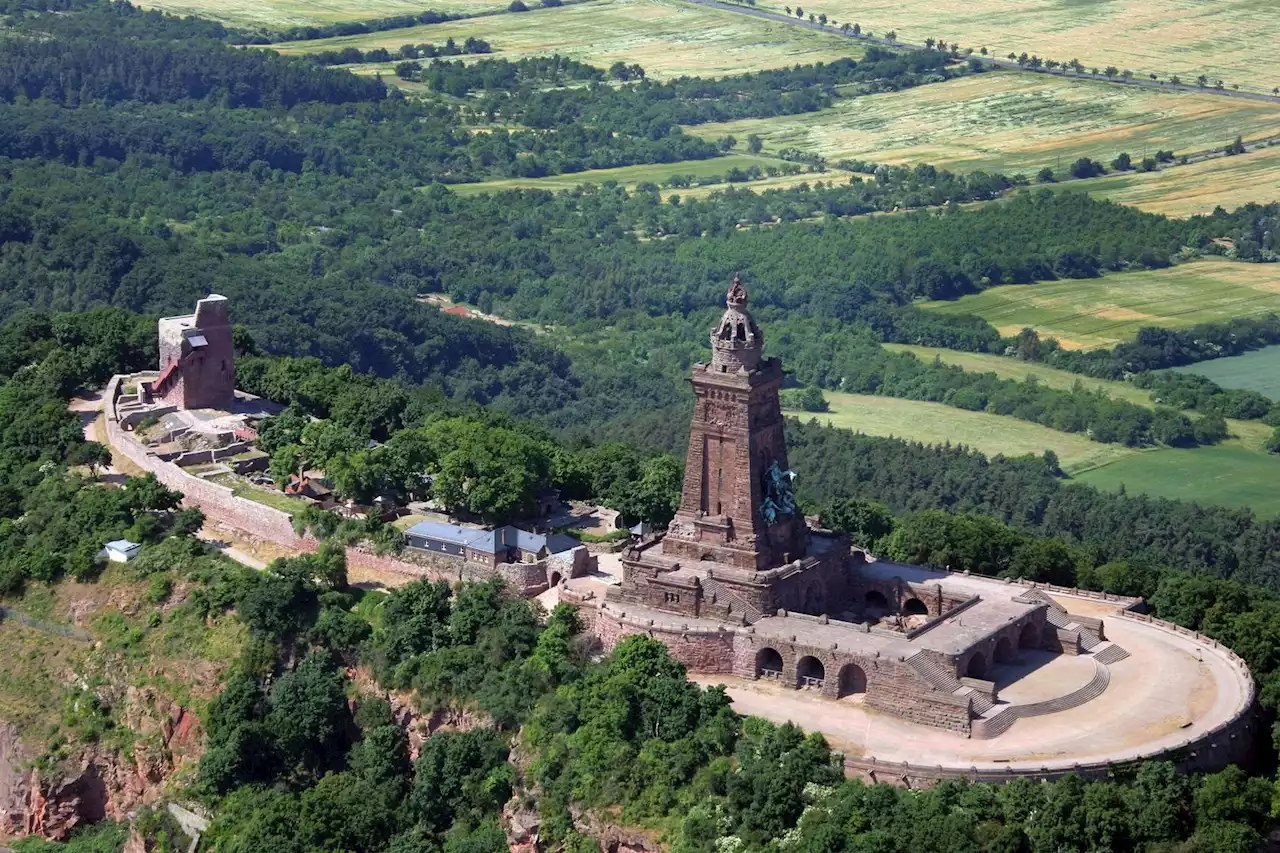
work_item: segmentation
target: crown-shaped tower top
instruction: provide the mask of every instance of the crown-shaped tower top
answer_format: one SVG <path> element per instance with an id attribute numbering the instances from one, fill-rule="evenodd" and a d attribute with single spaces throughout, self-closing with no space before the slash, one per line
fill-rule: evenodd
<path id="1" fill-rule="evenodd" d="M 713 351 L 712 368 L 722 372 L 753 371 L 761 362 L 764 336 L 746 309 L 749 294 L 736 274 L 726 297 L 726 309 L 710 338 Z"/>

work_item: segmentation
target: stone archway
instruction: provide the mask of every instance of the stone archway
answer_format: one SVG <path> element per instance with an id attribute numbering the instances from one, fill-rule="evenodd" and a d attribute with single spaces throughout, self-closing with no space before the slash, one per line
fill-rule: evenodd
<path id="1" fill-rule="evenodd" d="M 975 652 L 968 662 L 965 672 L 965 676 L 973 678 L 985 679 L 987 674 L 987 661 L 985 656 L 980 652 Z"/>
<path id="2" fill-rule="evenodd" d="M 1033 622 L 1029 622 L 1023 625 L 1019 635 L 1019 647 L 1023 649 L 1039 649 L 1041 646 L 1041 636 L 1038 627 Z"/>
<path id="3" fill-rule="evenodd" d="M 902 610 L 903 614 L 909 616 L 928 615 L 929 611 L 924 602 L 915 597 L 910 597 L 903 603 Z"/>
<path id="4" fill-rule="evenodd" d="M 796 670 L 797 680 L 797 687 L 802 688 L 810 687 L 821 688 L 825 682 L 825 668 L 821 661 L 812 656 L 804 656 L 798 661 Z"/>
<path id="5" fill-rule="evenodd" d="M 888 600 L 884 594 L 876 590 L 869 590 L 864 597 L 864 605 L 867 610 L 878 610 L 887 613 L 890 609 Z"/>
<path id="6" fill-rule="evenodd" d="M 1008 637 L 1001 637 L 997 642 L 994 649 L 993 657 L 995 663 L 1010 663 L 1014 662 L 1016 656 L 1013 644 Z"/>
<path id="7" fill-rule="evenodd" d="M 756 677 L 780 681 L 784 665 L 782 657 L 778 651 L 772 648 L 766 647 L 757 652 L 755 672 Z"/>
<path id="8" fill-rule="evenodd" d="M 867 692 L 867 677 L 865 671 L 858 665 L 854 663 L 844 664 L 839 673 L 838 696 L 843 697 Z"/>
<path id="9" fill-rule="evenodd" d="M 562 578 L 561 573 L 557 571 L 553 571 L 550 576 L 549 583 L 550 587 L 554 588 L 559 586 Z"/>

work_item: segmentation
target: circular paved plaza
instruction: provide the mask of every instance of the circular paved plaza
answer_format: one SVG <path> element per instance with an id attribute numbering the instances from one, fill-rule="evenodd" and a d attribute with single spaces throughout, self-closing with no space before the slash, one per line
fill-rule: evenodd
<path id="1" fill-rule="evenodd" d="M 1250 679 L 1225 649 L 1214 648 L 1196 637 L 1177 634 L 1154 625 L 1119 617 L 1115 604 L 1063 597 L 1058 600 L 1073 613 L 1104 618 L 1107 638 L 1130 653 L 1128 658 L 1109 665 L 1109 681 L 1100 696 L 1068 710 L 1018 719 L 1006 732 L 988 740 L 966 738 L 956 733 L 920 725 L 863 707 L 859 699 L 827 700 L 813 692 L 790 690 L 773 683 L 722 676 L 690 676 L 704 684 L 725 684 L 738 712 L 823 732 L 833 746 L 848 756 L 928 766 L 1035 771 L 1149 756 L 1198 739 L 1246 712 L 1253 697 Z M 1096 672 L 1093 657 L 1027 652 L 1020 663 L 993 672 L 1002 702 L 1021 706 L 1062 697 L 1086 685 Z"/>

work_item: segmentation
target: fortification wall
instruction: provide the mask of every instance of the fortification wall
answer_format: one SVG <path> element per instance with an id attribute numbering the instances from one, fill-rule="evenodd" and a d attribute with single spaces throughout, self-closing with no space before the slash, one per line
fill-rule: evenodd
<path id="1" fill-rule="evenodd" d="M 294 531 L 291 514 L 235 495 L 231 489 L 190 474 L 177 465 L 150 454 L 121 426 L 116 409 L 122 383 L 132 377 L 115 376 L 104 391 L 104 411 L 107 437 L 113 453 L 120 453 L 138 467 L 155 475 L 159 482 L 184 495 L 183 504 L 200 508 L 209 520 L 296 552 L 312 552 L 318 547 L 317 541 L 309 536 L 300 536 Z M 459 571 L 460 566 L 437 564 L 427 560 L 380 556 L 357 546 L 347 548 L 348 567 L 436 580 L 483 579 L 494 576 L 492 571 Z M 525 592 L 524 575 L 522 571 L 513 576 L 515 589 Z"/>
<path id="2" fill-rule="evenodd" d="M 624 637 L 636 634 L 644 634 L 664 644 L 675 658 L 685 665 L 690 672 L 713 674 L 732 674 L 734 633 L 729 631 L 714 631 L 692 630 L 682 623 L 670 623 L 628 618 L 624 612 L 605 610 L 586 601 L 574 601 L 568 597 L 564 599 L 578 605 L 584 631 L 596 637 L 606 653 L 611 652 Z"/>

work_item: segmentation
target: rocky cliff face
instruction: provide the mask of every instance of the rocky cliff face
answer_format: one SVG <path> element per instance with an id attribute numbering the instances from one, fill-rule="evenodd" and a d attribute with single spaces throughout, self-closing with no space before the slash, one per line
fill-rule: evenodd
<path id="1" fill-rule="evenodd" d="M 155 801 L 164 792 L 167 780 L 180 768 L 198 763 L 203 735 L 194 713 L 147 689 L 130 688 L 123 717 L 136 737 L 132 750 L 126 752 L 99 744 L 83 746 L 52 770 L 30 770 L 8 786 L 8 794 L 0 781 L 0 794 L 6 807 L 4 832 L 11 835 L 38 835 L 55 840 L 65 840 L 76 827 L 106 819 L 123 820 L 138 807 Z M 4 738 L 0 734 L 0 764 L 4 764 Z M 22 765 L 7 761 L 10 771 Z"/>
<path id="2" fill-rule="evenodd" d="M 501 821 L 507 835 L 509 853 L 551 853 L 557 849 L 540 838 L 541 820 L 536 789 L 527 785 L 526 774 L 530 757 L 523 753 L 517 745 L 509 759 L 516 769 L 517 779 L 512 798 L 503 808 Z M 649 831 L 621 826 L 609 816 L 574 808 L 571 813 L 576 831 L 594 840 L 602 853 L 664 853 L 665 849 Z"/>

